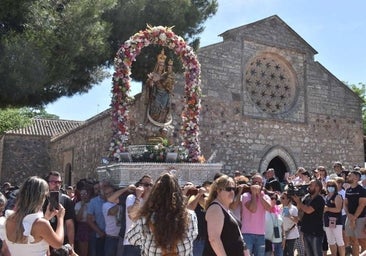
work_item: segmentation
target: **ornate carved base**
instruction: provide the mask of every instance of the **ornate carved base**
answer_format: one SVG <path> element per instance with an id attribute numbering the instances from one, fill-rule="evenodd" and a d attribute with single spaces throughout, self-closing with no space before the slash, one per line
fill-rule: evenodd
<path id="1" fill-rule="evenodd" d="M 137 182 L 144 174 L 150 175 L 154 181 L 163 173 L 169 171 L 173 172 L 177 175 L 180 185 L 184 185 L 188 180 L 196 185 L 201 185 L 206 180 L 212 181 L 215 174 L 222 171 L 222 164 L 218 163 L 203 164 L 189 163 L 117 163 L 114 164 L 97 167 L 98 180 L 102 180 L 106 179 L 111 180 L 113 184 L 120 187 L 124 187 Z"/>

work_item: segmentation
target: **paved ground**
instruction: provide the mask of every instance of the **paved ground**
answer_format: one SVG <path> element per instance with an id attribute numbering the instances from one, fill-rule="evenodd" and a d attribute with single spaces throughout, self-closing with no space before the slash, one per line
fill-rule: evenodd
<path id="1" fill-rule="evenodd" d="M 331 253 L 329 249 L 327 252 L 327 256 L 331 256 Z M 299 256 L 297 252 L 297 250 L 295 250 L 294 256 Z M 325 255 L 324 254 L 324 256 L 325 256 Z"/>

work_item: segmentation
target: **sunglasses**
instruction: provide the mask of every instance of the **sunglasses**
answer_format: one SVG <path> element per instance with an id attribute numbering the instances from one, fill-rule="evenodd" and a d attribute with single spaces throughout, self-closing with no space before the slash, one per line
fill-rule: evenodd
<path id="1" fill-rule="evenodd" d="M 144 186 L 145 187 L 151 187 L 154 185 L 151 183 L 141 183 L 140 185 Z"/>
<path id="2" fill-rule="evenodd" d="M 61 185 L 62 183 L 62 181 L 56 181 L 50 180 L 52 181 L 47 181 L 52 184 Z"/>
<path id="3" fill-rule="evenodd" d="M 235 192 L 236 188 L 237 187 L 226 187 L 224 190 L 228 192 L 232 192 L 231 191 Z"/>

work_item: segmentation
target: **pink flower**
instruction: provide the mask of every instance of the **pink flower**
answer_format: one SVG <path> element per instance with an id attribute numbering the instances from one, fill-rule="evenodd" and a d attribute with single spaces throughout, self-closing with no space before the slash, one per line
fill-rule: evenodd
<path id="1" fill-rule="evenodd" d="M 127 151 L 127 144 L 129 134 L 127 125 L 128 115 L 128 102 L 129 98 L 131 66 L 136 57 L 141 51 L 142 48 L 152 44 L 158 44 L 172 49 L 181 59 L 186 71 L 185 76 L 186 84 L 185 93 L 190 100 L 186 102 L 186 106 L 182 114 L 182 133 L 185 139 L 182 143 L 188 152 L 190 162 L 196 162 L 200 160 L 201 152 L 198 139 L 199 131 L 198 124 L 200 108 L 201 108 L 200 101 L 201 91 L 199 87 L 200 81 L 200 65 L 195 54 L 190 46 L 188 46 L 182 37 L 175 35 L 171 28 L 161 26 L 153 27 L 148 25 L 147 29 L 139 32 L 135 34 L 121 46 L 116 55 L 114 62 L 116 71 L 113 76 L 112 99 L 111 105 L 113 109 L 112 113 L 113 133 L 112 141 L 110 145 L 111 156 L 115 158 L 119 158 L 119 153 Z"/>

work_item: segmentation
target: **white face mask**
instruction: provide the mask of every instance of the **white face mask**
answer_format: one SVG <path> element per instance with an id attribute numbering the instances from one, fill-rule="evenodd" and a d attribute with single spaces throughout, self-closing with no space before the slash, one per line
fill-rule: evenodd
<path id="1" fill-rule="evenodd" d="M 361 181 L 365 180 L 366 179 L 366 175 L 364 174 L 362 174 L 361 177 Z"/>
<path id="2" fill-rule="evenodd" d="M 335 187 L 327 187 L 327 191 L 330 193 L 334 193 L 335 191 Z"/>

